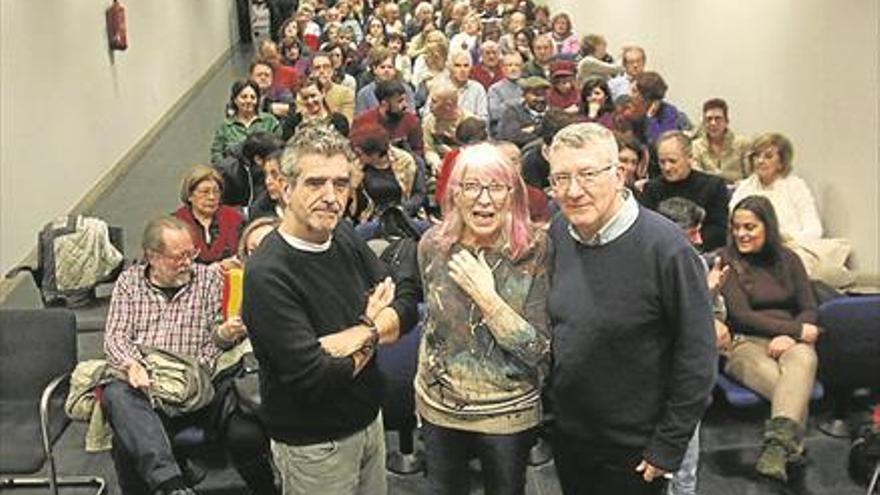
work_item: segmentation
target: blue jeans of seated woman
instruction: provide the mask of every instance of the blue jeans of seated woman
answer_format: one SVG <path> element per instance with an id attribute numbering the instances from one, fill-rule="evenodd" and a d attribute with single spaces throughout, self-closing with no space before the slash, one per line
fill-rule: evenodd
<path id="1" fill-rule="evenodd" d="M 470 493 L 470 475 L 468 467 L 471 458 L 477 457 L 480 461 L 486 495 L 520 495 L 524 493 L 526 468 L 529 451 L 535 441 L 535 430 L 531 429 L 515 434 L 486 434 L 446 428 L 423 422 L 422 430 L 426 449 L 428 491 L 429 495 L 457 495 Z"/>

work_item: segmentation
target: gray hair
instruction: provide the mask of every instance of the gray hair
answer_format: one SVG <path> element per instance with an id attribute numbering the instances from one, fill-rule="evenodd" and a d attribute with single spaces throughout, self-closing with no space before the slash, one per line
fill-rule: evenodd
<path id="1" fill-rule="evenodd" d="M 305 155 L 315 154 L 327 157 L 339 155 L 344 155 L 350 163 L 355 163 L 356 157 L 348 139 L 329 126 L 321 125 L 306 125 L 300 127 L 295 135 L 289 140 L 280 160 L 280 172 L 290 184 L 295 183 L 300 173 L 300 161 Z"/>
<path id="2" fill-rule="evenodd" d="M 686 198 L 675 196 L 662 201 L 658 205 L 657 212 L 673 222 L 683 230 L 687 230 L 699 226 L 704 220 L 706 213 L 705 209 L 694 202 Z"/>
<path id="3" fill-rule="evenodd" d="M 144 229 L 141 246 L 145 255 L 149 251 L 159 252 L 164 250 L 165 246 L 164 241 L 164 232 L 167 230 L 173 230 L 184 231 L 191 235 L 189 227 L 186 223 L 175 216 L 165 215 L 149 220 Z"/>
<path id="4" fill-rule="evenodd" d="M 556 151 L 563 148 L 576 149 L 597 148 L 603 150 L 606 154 L 610 161 L 610 165 L 616 167 L 618 163 L 618 146 L 613 133 L 602 125 L 595 123 L 578 123 L 568 125 L 556 133 L 548 150 L 551 154 Z"/>
<path id="5" fill-rule="evenodd" d="M 469 64 L 473 65 L 473 59 L 469 51 L 458 48 L 450 51 L 447 60 L 447 66 L 451 67 L 459 57 L 466 57 L 469 63 Z"/>
<path id="6" fill-rule="evenodd" d="M 668 140 L 675 140 L 677 143 L 682 153 L 687 157 L 692 157 L 692 140 L 683 132 L 679 130 L 670 130 L 662 133 L 657 139 L 654 146 L 659 149 L 660 144 Z"/>

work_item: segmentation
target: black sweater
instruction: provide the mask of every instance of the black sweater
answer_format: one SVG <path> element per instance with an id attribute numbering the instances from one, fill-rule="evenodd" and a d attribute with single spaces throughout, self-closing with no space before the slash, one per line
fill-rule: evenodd
<path id="1" fill-rule="evenodd" d="M 290 444 L 307 444 L 341 438 L 366 427 L 377 416 L 382 394 L 379 372 L 374 359 L 354 378 L 352 357 L 334 358 L 321 349 L 318 338 L 356 325 L 365 308 L 368 292 L 386 275 L 387 270 L 347 222 L 342 222 L 334 233 L 330 250 L 318 253 L 301 251 L 288 244 L 276 230 L 270 233 L 249 260 L 246 267 L 242 316 L 249 332 L 256 356 L 260 363 L 261 417 L 271 438 Z M 397 283 L 395 300 L 392 304 L 400 319 L 402 332 L 409 330 L 416 322 L 420 288 L 417 280 L 402 280 Z M 419 273 L 414 266 L 411 273 Z"/>
<path id="2" fill-rule="evenodd" d="M 554 362 L 551 379 L 551 394 L 556 408 L 557 425 L 561 433 L 607 455 L 640 454 L 651 464 L 673 472 L 678 468 L 693 430 L 707 406 L 714 379 L 716 356 L 711 308 L 703 267 L 691 246 L 673 223 L 641 207 L 637 221 L 621 236 L 604 245 L 589 247 L 576 242 L 567 231 L 568 222 L 558 215 L 551 228 L 554 250 L 548 306 L 552 326 Z"/>
<path id="3" fill-rule="evenodd" d="M 644 190 L 639 198 L 643 205 L 655 211 L 661 201 L 676 196 L 688 199 L 705 209 L 706 214 L 701 231 L 703 242 L 703 250 L 707 252 L 724 246 L 726 242 L 728 215 L 728 205 L 730 198 L 725 182 L 719 177 L 704 173 L 693 169 L 685 180 L 670 183 L 661 176 L 649 180 L 645 185 Z"/>

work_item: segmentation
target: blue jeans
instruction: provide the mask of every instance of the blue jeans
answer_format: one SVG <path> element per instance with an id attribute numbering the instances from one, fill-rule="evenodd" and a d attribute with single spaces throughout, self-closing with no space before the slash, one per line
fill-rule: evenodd
<path id="1" fill-rule="evenodd" d="M 470 478 L 468 467 L 470 459 L 475 456 L 479 458 L 484 481 L 485 493 L 489 495 L 520 495 L 524 493 L 526 469 L 529 451 L 535 441 L 535 430 L 531 429 L 515 434 L 486 434 L 446 428 L 423 422 L 422 430 L 426 448 L 428 493 L 432 495 L 457 495 L 470 493 L 469 482 Z"/>
<path id="2" fill-rule="evenodd" d="M 699 461 L 699 453 L 700 445 L 699 438 L 700 424 L 698 424 L 690 441 L 679 469 L 674 475 L 672 480 L 668 486 L 668 495 L 696 495 L 697 473 Z"/>

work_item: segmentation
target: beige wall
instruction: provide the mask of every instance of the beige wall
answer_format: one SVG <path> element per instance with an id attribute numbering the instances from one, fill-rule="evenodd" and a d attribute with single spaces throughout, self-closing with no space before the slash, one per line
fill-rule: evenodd
<path id="1" fill-rule="evenodd" d="M 569 11 L 580 34 L 604 33 L 616 58 L 623 44 L 638 43 L 648 50 L 648 67 L 661 73 L 670 85 L 668 99 L 698 121 L 701 101 L 714 96 L 724 97 L 731 106 L 731 125 L 739 132 L 754 134 L 766 131 L 778 131 L 790 136 L 796 147 L 794 170 L 812 185 L 827 232 L 851 239 L 855 253 L 853 262 L 862 276 L 872 278 L 880 277 L 880 189 L 880 162 L 878 146 L 880 104 L 878 81 L 880 50 L 880 17 L 877 0 L 729 0 L 550 0 L 552 11 Z"/>
<path id="2" fill-rule="evenodd" d="M 235 37 L 233 0 L 140 0 L 124 2 L 127 10 L 129 50 L 108 55 L 104 13 L 111 0 L 3 0 L 0 4 L 0 85 L 2 89 L 0 131 L 0 271 L 4 272 L 25 257 L 35 244 L 36 233 L 46 221 L 69 211 L 99 181 L 231 45 Z"/>

